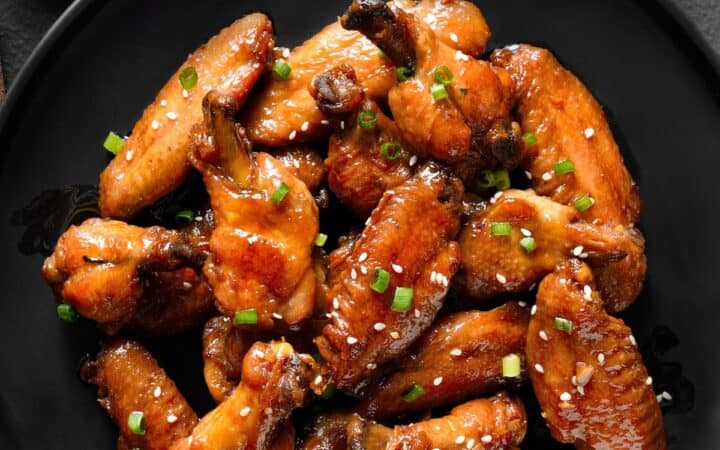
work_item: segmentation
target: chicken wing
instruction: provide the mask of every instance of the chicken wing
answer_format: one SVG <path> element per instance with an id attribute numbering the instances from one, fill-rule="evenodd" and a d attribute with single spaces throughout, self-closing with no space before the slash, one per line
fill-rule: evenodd
<path id="1" fill-rule="evenodd" d="M 189 436 L 178 441 L 169 448 L 173 450 L 235 450 L 240 449 L 257 450 L 278 448 L 273 445 L 278 434 L 282 435 L 284 427 L 292 411 L 303 404 L 314 380 L 314 362 L 311 356 L 296 353 L 290 344 L 282 342 L 263 343 L 259 342 L 253 345 L 242 362 L 241 382 L 229 397 L 213 410 L 203 417 Z"/>
<path id="2" fill-rule="evenodd" d="M 463 312 L 451 315 L 436 322 L 414 346 L 411 351 L 400 359 L 389 374 L 370 384 L 363 394 L 364 400 L 358 410 L 361 416 L 374 419 L 384 419 L 394 417 L 404 412 L 421 410 L 454 403 L 498 390 L 503 387 L 520 385 L 525 379 L 524 348 L 530 314 L 528 310 L 519 306 L 516 302 L 510 302 L 489 312 L 473 311 Z M 503 377 L 503 357 L 516 354 L 521 360 L 521 371 L 517 377 L 507 378 Z M 411 402 L 405 401 L 404 396 L 415 385 L 421 386 L 425 392 L 423 396 Z"/>
<path id="3" fill-rule="evenodd" d="M 563 204 L 572 204 L 580 199 L 591 203 L 581 208 L 580 217 L 590 222 L 632 229 L 640 216 L 640 201 L 637 187 L 627 170 L 602 108 L 582 82 L 562 66 L 549 51 L 527 45 L 516 45 L 494 52 L 491 59 L 494 64 L 507 70 L 516 82 L 517 113 L 524 131 L 534 133 L 538 142 L 531 150 L 538 156 L 529 159 L 525 167 L 531 175 L 533 188 L 541 195 L 546 195 Z M 618 312 L 630 305 L 641 291 L 646 269 L 645 255 L 636 255 L 619 261 L 595 272 L 609 312 Z M 570 161 L 575 171 L 559 174 L 555 172 L 554 165 L 564 161 Z"/>
<path id="4" fill-rule="evenodd" d="M 265 153 L 253 154 L 241 128 L 231 121 L 237 110 L 238 103 L 231 97 L 212 92 L 207 95 L 203 105 L 205 121 L 193 130 L 193 144 L 189 152 L 191 162 L 202 175 L 209 194 L 216 224 L 209 243 L 211 253 L 204 265 L 204 273 L 214 291 L 220 311 L 226 315 L 232 315 L 240 311 L 248 311 L 257 316 L 257 327 L 266 329 L 273 327 L 275 321 L 286 324 L 295 324 L 311 316 L 316 294 L 316 283 L 311 252 L 319 227 L 319 213 L 313 197 L 304 183 L 292 174 L 276 159 Z"/>
<path id="5" fill-rule="evenodd" d="M 517 293 L 526 291 L 543 276 L 552 271 L 556 265 L 565 260 L 574 257 L 585 258 L 594 269 L 601 269 L 619 260 L 644 260 L 644 239 L 636 230 L 599 224 L 595 225 L 581 221 L 580 214 L 576 208 L 558 203 L 529 191 L 511 190 L 504 190 L 487 205 L 472 215 L 460 235 L 463 265 L 457 281 L 471 297 L 478 299 L 488 299 L 502 293 Z M 611 280 L 598 280 L 602 290 L 612 292 L 615 288 Z"/>
<path id="6" fill-rule="evenodd" d="M 519 138 L 519 126 L 510 119 L 513 82 L 502 69 L 494 69 L 489 63 L 475 59 L 441 42 L 430 28 L 412 15 L 388 4 L 386 0 L 355 0 L 341 20 L 344 27 L 360 31 L 385 52 L 395 65 L 404 67 L 415 73 L 391 89 L 387 98 L 395 120 L 406 141 L 429 156 L 458 165 L 464 179 L 474 176 L 476 171 L 490 167 L 513 167 L 518 163 L 524 148 Z"/>
<path id="7" fill-rule="evenodd" d="M 251 14 L 235 22 L 194 52 L 162 88 L 155 100 L 144 112 L 121 151 L 100 176 L 100 206 L 103 216 L 125 219 L 131 218 L 143 208 L 153 203 L 179 186 L 187 175 L 190 167 L 187 156 L 191 127 L 202 119 L 201 104 L 206 93 L 212 89 L 218 89 L 233 96 L 238 104 L 242 104 L 256 81 L 267 68 L 272 55 L 274 40 L 272 25 L 268 17 L 262 14 Z M 184 89 L 179 80 L 181 73 L 189 67 L 194 68 L 197 75 L 197 85 L 189 89 Z"/>
<path id="8" fill-rule="evenodd" d="M 429 327 L 443 303 L 448 287 L 448 282 L 459 266 L 459 247 L 453 240 L 459 228 L 459 210 L 463 192 L 462 184 L 439 167 L 431 164 L 423 168 L 414 178 L 392 190 L 386 191 L 377 208 L 373 211 L 361 236 L 345 243 L 349 248 L 337 250 L 331 255 L 328 297 L 331 323 L 327 325 L 316 342 L 324 359 L 328 362 L 329 368 L 338 387 L 352 390 L 379 366 L 396 357 L 417 339 L 423 331 Z M 400 291 L 411 303 L 399 309 L 391 305 Z"/>
<path id="9" fill-rule="evenodd" d="M 275 147 L 284 146 L 294 141 L 306 141 L 326 136 L 331 130 L 324 124 L 325 118 L 306 89 L 314 76 L 338 64 L 352 64 L 360 82 L 371 100 L 379 101 L 384 99 L 396 80 L 395 68 L 389 60 L 383 56 L 373 44 L 357 32 L 343 29 L 338 21 L 328 26 L 284 58 L 292 70 L 289 79 L 283 80 L 276 77 L 267 77 L 242 112 L 241 121 L 246 128 L 251 141 Z M 452 47 L 478 57 L 484 50 L 490 33 L 482 13 L 472 2 L 461 0 L 403 0 L 397 5 L 416 15 L 434 28 L 439 38 Z"/>
<path id="10" fill-rule="evenodd" d="M 530 379 L 553 437 L 561 442 L 573 443 L 579 448 L 626 449 L 630 448 L 657 449 L 666 448 L 662 416 L 653 389 L 630 329 L 620 320 L 605 313 L 600 295 L 595 289 L 592 273 L 587 266 L 576 260 L 571 260 L 546 277 L 540 285 L 537 297 L 537 310 L 530 322 L 526 350 Z"/>
<path id="11" fill-rule="evenodd" d="M 141 448 L 145 450 L 167 450 L 174 441 L 189 435 L 198 420 L 197 416 L 188 404 L 173 382 L 144 347 L 135 341 L 127 340 L 117 340 L 103 346 L 95 360 L 87 362 L 82 366 L 81 375 L 84 381 L 97 385 L 100 405 L 107 410 L 120 429 L 121 436 L 118 441 L 118 448 Z M 129 417 L 132 412 L 140 412 L 144 421 L 144 431 L 140 434 L 133 432 L 128 425 Z"/>

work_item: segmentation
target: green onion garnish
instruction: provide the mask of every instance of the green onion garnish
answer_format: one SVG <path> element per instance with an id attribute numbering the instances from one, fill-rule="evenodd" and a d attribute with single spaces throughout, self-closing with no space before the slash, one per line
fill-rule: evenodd
<path id="1" fill-rule="evenodd" d="M 562 317 L 555 317 L 554 319 L 553 326 L 557 329 L 569 333 L 572 331 L 573 325 L 572 321 L 569 320 Z"/>
<path id="2" fill-rule="evenodd" d="M 442 65 L 434 68 L 434 77 L 437 82 L 443 85 L 448 85 L 454 80 L 454 76 L 450 69 L 446 65 Z"/>
<path id="3" fill-rule="evenodd" d="M 374 275 L 370 285 L 371 289 L 378 293 L 384 293 L 387 289 L 389 284 L 390 276 L 389 272 L 381 268 L 377 268 Z"/>
<path id="4" fill-rule="evenodd" d="M 291 73 L 292 69 L 287 63 L 284 59 L 276 59 L 273 64 L 272 71 L 279 79 L 283 80 L 287 80 Z"/>
<path id="5" fill-rule="evenodd" d="M 180 83 L 184 89 L 188 90 L 193 88 L 197 83 L 198 79 L 198 75 L 194 67 L 191 66 L 186 68 L 180 73 L 179 78 Z"/>
<path id="6" fill-rule="evenodd" d="M 478 186 L 481 188 L 490 188 L 495 186 L 494 172 L 490 170 L 483 170 L 480 175 L 478 182 Z"/>
<path id="7" fill-rule="evenodd" d="M 73 306 L 69 304 L 65 303 L 60 303 L 62 304 L 57 305 L 56 311 L 59 318 L 66 322 L 73 322 L 77 319 L 78 315 Z"/>
<path id="8" fill-rule="evenodd" d="M 397 80 L 401 82 L 403 81 L 407 81 L 413 74 L 412 70 L 407 67 L 402 66 L 397 68 L 396 69 L 396 74 Z"/>
<path id="9" fill-rule="evenodd" d="M 145 423 L 144 416 L 143 412 L 139 411 L 133 411 L 128 415 L 127 424 L 129 429 L 133 434 L 140 435 L 145 435 Z"/>
<path id="10" fill-rule="evenodd" d="M 186 209 L 178 212 L 175 216 L 176 221 L 181 224 L 187 224 L 191 222 L 193 218 L 194 215 L 192 210 Z"/>
<path id="11" fill-rule="evenodd" d="M 491 225 L 491 234 L 494 236 L 509 236 L 511 233 L 511 224 L 508 222 L 492 222 Z"/>
<path id="12" fill-rule="evenodd" d="M 531 253 L 535 251 L 537 246 L 536 243 L 535 239 L 532 237 L 523 237 L 519 242 L 520 246 L 528 253 Z"/>
<path id="13" fill-rule="evenodd" d="M 362 110 L 358 116 L 358 124 L 361 128 L 366 129 L 374 128 L 378 120 L 376 112 L 372 110 Z"/>
<path id="14" fill-rule="evenodd" d="M 276 205 L 279 205 L 283 201 L 290 190 L 288 186 L 283 182 L 282 182 L 274 192 L 271 196 L 271 202 Z"/>
<path id="15" fill-rule="evenodd" d="M 445 85 L 439 83 L 435 83 L 431 86 L 430 91 L 434 100 L 439 101 L 447 99 L 449 95 L 446 89 Z"/>
<path id="16" fill-rule="evenodd" d="M 322 362 L 325 360 L 319 352 L 312 354 L 313 359 L 317 362 Z"/>
<path id="17" fill-rule="evenodd" d="M 507 355 L 502 358 L 502 371 L 503 377 L 510 378 L 519 377 L 521 372 L 521 361 L 519 355 L 512 353 Z"/>
<path id="18" fill-rule="evenodd" d="M 336 388 L 332 385 L 327 385 L 323 391 L 320 396 L 323 400 L 328 400 L 334 396 L 336 392 Z"/>
<path id="19" fill-rule="evenodd" d="M 412 304 L 413 294 L 413 288 L 405 287 L 398 287 L 396 288 L 391 308 L 391 310 L 397 312 L 405 312 L 409 310 Z"/>
<path id="20" fill-rule="evenodd" d="M 380 153 L 385 159 L 390 160 L 394 160 L 400 157 L 402 153 L 402 148 L 399 143 L 391 142 L 386 142 L 381 145 L 380 149 Z"/>
<path id="21" fill-rule="evenodd" d="M 123 147 L 125 143 L 125 139 L 124 139 L 114 132 L 110 131 L 103 144 L 104 148 L 115 155 L 119 154 Z"/>
<path id="22" fill-rule="evenodd" d="M 586 194 L 585 194 L 574 201 L 574 206 L 579 212 L 583 212 L 590 208 L 594 203 L 594 199 Z"/>
<path id="23" fill-rule="evenodd" d="M 569 160 L 564 160 L 553 164 L 553 170 L 558 174 L 565 174 L 569 173 L 574 172 L 575 168 L 573 163 Z"/>
<path id="24" fill-rule="evenodd" d="M 509 174 L 507 170 L 499 170 L 494 172 L 493 176 L 494 178 L 494 186 L 499 190 L 504 190 L 510 188 L 511 184 Z"/>
<path id="25" fill-rule="evenodd" d="M 315 245 L 319 247 L 323 247 L 326 243 L 328 238 L 327 234 L 321 233 L 319 233 L 316 237 L 315 242 L 314 240 Z"/>
<path id="26" fill-rule="evenodd" d="M 535 134 L 531 132 L 528 132 L 523 135 L 523 138 L 527 145 L 531 147 L 537 144 L 537 138 Z"/>
<path id="27" fill-rule="evenodd" d="M 250 309 L 242 310 L 235 313 L 233 321 L 235 325 L 254 325 L 258 323 L 258 314 L 255 308 Z"/>
<path id="28" fill-rule="evenodd" d="M 386 56 L 385 54 L 382 50 L 378 49 L 377 53 L 376 53 L 378 57 L 382 59 L 386 58 Z"/>
<path id="29" fill-rule="evenodd" d="M 411 387 L 407 392 L 402 395 L 402 399 L 407 403 L 411 403 L 421 398 L 426 393 L 423 387 L 415 383 Z"/>

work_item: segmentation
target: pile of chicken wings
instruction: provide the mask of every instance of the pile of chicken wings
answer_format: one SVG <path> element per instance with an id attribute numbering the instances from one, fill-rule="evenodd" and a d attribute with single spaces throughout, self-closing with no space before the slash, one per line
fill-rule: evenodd
<path id="1" fill-rule="evenodd" d="M 662 415 L 631 330 L 615 315 L 630 306 L 641 291 L 646 269 L 643 235 L 635 228 L 641 210 L 638 190 L 627 170 L 602 109 L 587 88 L 547 50 L 522 43 L 495 50 L 483 61 L 490 31 L 479 8 L 466 0 L 354 0 L 343 16 L 293 51 L 276 47 L 271 19 L 260 13 L 241 18 L 196 50 L 168 81 L 100 177 L 101 216 L 67 229 L 42 269 L 66 320 L 76 314 L 96 322 L 107 336 L 98 355 L 82 366 L 82 379 L 97 386 L 99 402 L 119 426 L 118 449 L 389 449 L 519 449 L 527 430 L 527 414 L 516 390 L 530 382 L 553 438 L 583 449 L 665 449 Z M 203 325 L 204 377 L 217 407 L 200 418 L 150 353 L 135 339 L 176 333 Z M 200 173 L 210 201 L 184 225 L 173 229 L 131 225 L 133 217 L 179 187 L 192 171 Z M 319 220 L 333 195 L 357 221 L 357 227 L 337 230 L 333 220 Z M 192 86 L 180 82 L 190 68 L 197 79 Z M 327 231 L 343 235 L 337 242 L 327 241 Z"/>

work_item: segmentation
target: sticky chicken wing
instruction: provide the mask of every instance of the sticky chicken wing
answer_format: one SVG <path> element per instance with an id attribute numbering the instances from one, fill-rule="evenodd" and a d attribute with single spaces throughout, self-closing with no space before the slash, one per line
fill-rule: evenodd
<path id="1" fill-rule="evenodd" d="M 358 411 L 361 416 L 374 419 L 382 419 L 394 417 L 404 412 L 422 410 L 455 403 L 509 386 L 517 386 L 525 380 L 524 348 L 530 314 L 528 310 L 519 306 L 516 302 L 510 302 L 489 312 L 473 311 L 457 313 L 444 318 L 435 323 L 407 354 L 400 359 L 389 374 L 370 384 L 363 394 L 365 398 Z M 517 355 L 521 360 L 519 376 L 510 378 L 503 378 L 502 359 L 511 354 Z M 404 397 L 414 385 L 422 386 L 425 394 L 410 403 Z"/>
<path id="2" fill-rule="evenodd" d="M 312 38 L 286 56 L 285 60 L 292 70 L 287 80 L 270 77 L 264 80 L 242 113 L 241 122 L 246 127 L 250 141 L 275 147 L 284 146 L 294 141 L 313 140 L 327 135 L 331 131 L 325 124 L 326 118 L 317 107 L 307 88 L 314 76 L 338 64 L 351 64 L 355 69 L 360 83 L 365 90 L 369 99 L 379 101 L 384 99 L 395 81 L 395 68 L 370 41 L 357 32 L 344 29 L 338 21 L 322 30 Z M 452 47 L 477 56 L 483 52 L 490 33 L 482 13 L 473 3 L 462 0 L 422 0 L 418 2 L 403 0 L 397 4 L 433 26 L 438 36 Z"/>
<path id="3" fill-rule="evenodd" d="M 360 31 L 383 50 L 395 64 L 415 73 L 391 89 L 387 98 L 395 120 L 406 141 L 429 156 L 458 165 L 464 178 L 470 177 L 479 169 L 498 166 L 513 167 L 519 162 L 523 149 L 519 137 L 519 126 L 509 118 L 513 90 L 512 79 L 502 70 L 494 69 L 489 63 L 477 60 L 441 42 L 430 28 L 418 19 L 383 0 L 355 0 L 342 18 L 343 27 Z"/>
<path id="4" fill-rule="evenodd" d="M 347 240 L 348 248 L 342 248 L 331 254 L 328 297 L 331 323 L 327 325 L 316 342 L 338 387 L 351 390 L 381 365 L 395 358 L 410 345 L 429 327 L 443 303 L 451 278 L 459 266 L 459 248 L 453 240 L 459 228 L 459 208 L 463 193 L 462 184 L 437 166 L 428 164 L 411 180 L 385 193 L 378 206 L 372 213 L 362 234 L 356 240 Z M 397 294 L 410 298 L 411 303 L 401 307 L 392 305 Z"/>
<path id="5" fill-rule="evenodd" d="M 292 174 L 276 159 L 265 153 L 253 154 L 241 128 L 233 123 L 232 118 L 237 112 L 238 103 L 232 97 L 210 92 L 203 104 L 205 120 L 193 130 L 193 144 L 189 150 L 191 162 L 203 176 L 215 217 L 215 226 L 209 243 L 210 255 L 204 265 L 204 272 L 216 296 L 218 308 L 228 316 L 240 311 L 254 311 L 259 328 L 272 328 L 275 322 L 294 324 L 311 317 L 316 293 L 316 283 L 311 251 L 319 226 L 318 210 L 313 197 L 304 183 Z"/>
<path id="6" fill-rule="evenodd" d="M 540 285 L 537 297 L 537 310 L 530 322 L 526 348 L 530 379 L 554 438 L 564 443 L 573 443 L 579 448 L 626 449 L 630 448 L 657 449 L 666 448 L 662 417 L 653 389 L 630 329 L 619 319 L 610 316 L 604 311 L 602 299 L 595 287 L 592 274 L 588 267 L 577 260 L 571 260 L 546 277 Z"/>
<path id="7" fill-rule="evenodd" d="M 640 201 L 637 187 L 626 168 L 601 106 L 586 87 L 572 73 L 565 69 L 549 51 L 527 45 L 516 45 L 494 52 L 491 59 L 494 64 L 505 69 L 511 74 L 516 85 L 517 112 L 523 131 L 535 133 L 537 144 L 531 150 L 537 157 L 528 159 L 526 168 L 531 175 L 533 188 L 541 195 L 546 195 L 559 203 L 572 204 L 579 200 L 587 202 L 579 216 L 586 221 L 631 229 L 640 217 Z M 619 312 L 631 304 L 640 292 L 646 271 L 646 261 L 644 255 L 626 258 L 595 272 L 609 312 Z M 570 160 L 575 171 L 559 174 L 554 171 L 554 164 Z"/>
<path id="8" fill-rule="evenodd" d="M 504 191 L 470 217 L 460 236 L 463 265 L 457 281 L 471 297 L 478 299 L 488 299 L 503 293 L 517 293 L 526 291 L 543 276 L 553 270 L 556 265 L 569 258 L 585 258 L 593 268 L 603 268 L 619 260 L 644 258 L 644 238 L 633 229 L 583 222 L 576 208 L 558 203 L 529 191 L 510 190 Z M 598 281 L 604 291 L 613 291 L 616 286 L 602 284 L 603 280 Z"/>
<path id="9" fill-rule="evenodd" d="M 89 361 L 82 367 L 81 375 L 84 380 L 97 386 L 100 405 L 107 411 L 119 427 L 121 435 L 118 440 L 118 448 L 123 449 L 141 448 L 145 450 L 167 450 L 174 441 L 189 435 L 198 420 L 197 416 L 188 404 L 173 382 L 144 347 L 135 341 L 125 340 L 118 340 L 104 346 L 94 361 Z M 138 435 L 129 428 L 129 417 L 132 412 L 141 413 L 144 420 L 144 433 Z"/>
<path id="10" fill-rule="evenodd" d="M 131 218 L 144 207 L 150 205 L 179 186 L 186 176 L 190 168 L 187 156 L 191 127 L 202 119 L 201 103 L 206 93 L 212 89 L 219 89 L 234 97 L 238 104 L 242 104 L 256 81 L 266 70 L 271 59 L 274 40 L 272 25 L 268 17 L 262 14 L 251 14 L 237 21 L 195 51 L 162 88 L 155 100 L 144 112 L 121 151 L 100 176 L 100 206 L 103 216 L 125 219 Z M 180 75 L 189 67 L 194 68 L 197 78 L 196 85 L 185 90 L 179 80 Z"/>

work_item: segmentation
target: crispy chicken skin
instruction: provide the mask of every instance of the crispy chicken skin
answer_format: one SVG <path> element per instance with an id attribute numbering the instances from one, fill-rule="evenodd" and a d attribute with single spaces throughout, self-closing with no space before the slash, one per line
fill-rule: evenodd
<path id="1" fill-rule="evenodd" d="M 436 322 L 414 346 L 412 350 L 395 364 L 391 373 L 371 383 L 363 394 L 365 398 L 358 411 L 361 416 L 374 419 L 392 418 L 404 412 L 422 410 L 455 403 L 509 386 L 517 386 L 525 380 L 524 348 L 530 314 L 526 308 L 521 307 L 515 302 L 509 302 L 488 312 L 470 311 L 453 314 Z M 512 353 L 521 357 L 521 375 L 516 378 L 504 378 L 502 371 L 502 358 Z M 406 402 L 402 397 L 414 384 L 422 386 L 426 394 L 412 402 Z"/>
<path id="2" fill-rule="evenodd" d="M 422 421 L 409 425 L 397 426 L 393 429 L 377 424 L 365 421 L 356 416 L 348 425 L 348 450 L 427 450 L 502 449 L 517 448 L 524 438 L 527 427 L 527 420 L 524 408 L 520 401 L 502 392 L 488 399 L 473 400 L 453 408 L 447 416 Z"/>
<path id="3" fill-rule="evenodd" d="M 188 436 L 199 419 L 172 381 L 148 351 L 140 343 L 129 340 L 116 340 L 103 346 L 95 360 L 85 363 L 81 370 L 81 375 L 84 381 L 97 385 L 100 405 L 109 413 L 120 429 L 118 448 L 140 448 L 144 450 L 167 450 L 175 440 Z M 128 417 L 133 410 L 143 412 L 146 432 L 142 435 L 134 434 L 128 427 Z"/>
<path id="4" fill-rule="evenodd" d="M 306 141 L 326 136 L 331 130 L 322 123 L 326 118 L 317 107 L 307 88 L 314 76 L 338 64 L 351 64 L 355 68 L 359 81 L 370 100 L 383 101 L 396 80 L 395 69 L 391 62 L 380 54 L 375 46 L 358 32 L 343 29 L 339 22 L 335 22 L 295 49 L 285 59 L 292 69 L 289 80 L 280 80 L 273 76 L 267 76 L 242 112 L 241 121 L 246 128 L 250 141 L 275 147 L 284 146 L 294 141 Z M 412 0 L 402 0 L 398 5 L 414 14 L 434 28 L 439 38 L 452 47 L 477 56 L 483 52 L 490 33 L 482 13 L 472 2 L 458 0 L 421 0 L 416 3 Z M 457 42 L 451 37 L 454 32 Z"/>
<path id="5" fill-rule="evenodd" d="M 254 341 L 253 336 L 246 331 L 233 326 L 231 319 L 224 316 L 211 318 L 206 324 L 202 336 L 203 345 L 204 377 L 209 391 L 215 402 L 220 403 L 230 396 L 240 380 L 243 359 Z"/>
<path id="6" fill-rule="evenodd" d="M 215 226 L 210 239 L 210 255 L 204 265 L 204 273 L 214 291 L 220 311 L 226 315 L 232 315 L 238 311 L 255 309 L 258 316 L 258 326 L 265 329 L 272 328 L 275 321 L 293 325 L 311 316 L 316 294 L 316 283 L 311 252 L 319 226 L 319 213 L 313 197 L 304 183 L 292 174 L 276 159 L 265 153 L 253 154 L 241 128 L 232 122 L 232 117 L 236 114 L 238 105 L 232 97 L 221 95 L 213 91 L 207 97 L 203 104 L 205 120 L 193 130 L 193 144 L 189 150 L 191 162 L 203 176 L 215 217 Z M 280 201 L 272 202 L 273 195 L 284 185 L 289 191 Z"/>
<path id="7" fill-rule="evenodd" d="M 511 190 L 503 191 L 489 203 L 472 214 L 461 233 L 459 241 L 461 246 L 463 267 L 457 278 L 458 283 L 469 296 L 480 300 L 489 299 L 503 293 L 517 293 L 526 291 L 557 265 L 568 258 L 584 257 L 594 269 L 602 269 L 621 259 L 644 259 L 644 239 L 636 230 L 584 222 L 576 208 L 558 203 L 529 191 Z M 510 236 L 493 236 L 491 224 L 509 222 L 512 228 Z M 520 244 L 526 233 L 535 239 L 536 249 L 529 254 Z M 612 292 L 617 286 L 601 284 L 606 280 L 598 280 L 604 291 Z"/>
<path id="8" fill-rule="evenodd" d="M 602 108 L 586 87 L 570 72 L 564 68 L 548 50 L 526 45 L 518 45 L 495 51 L 491 59 L 494 64 L 507 70 L 512 76 L 516 84 L 517 114 L 524 131 L 535 133 L 538 144 L 531 149 L 538 156 L 528 159 L 526 168 L 532 176 L 532 187 L 541 195 L 546 195 L 559 203 L 570 204 L 583 195 L 591 195 L 594 205 L 579 215 L 586 221 L 631 229 L 639 219 L 640 203 L 638 189 L 627 170 Z M 646 270 L 646 260 L 643 254 L 629 257 L 594 272 L 609 312 L 621 312 L 633 302 L 641 290 Z M 554 174 L 553 164 L 565 160 L 571 160 L 575 168 L 574 172 L 562 175 Z"/>
<path id="9" fill-rule="evenodd" d="M 273 151 L 272 154 L 291 174 L 306 184 L 308 190 L 313 193 L 317 192 L 325 181 L 327 172 L 324 163 L 323 159 L 319 152 L 311 147 L 304 145 L 295 145 Z"/>
<path id="10" fill-rule="evenodd" d="M 553 438 L 566 443 L 573 443 L 579 448 L 625 449 L 631 448 L 658 449 L 666 448 L 662 417 L 651 383 L 629 328 L 621 320 L 608 315 L 604 310 L 602 300 L 596 290 L 590 269 L 578 260 L 571 260 L 561 265 L 540 284 L 537 296 L 537 311 L 530 321 L 526 349 L 529 374 L 535 393 L 544 412 Z M 559 317 L 572 323 L 570 331 L 559 330 L 554 325 Z"/>
<path id="11" fill-rule="evenodd" d="M 331 323 L 326 326 L 316 342 L 339 388 L 352 390 L 379 366 L 393 359 L 406 349 L 429 327 L 443 303 L 448 287 L 448 281 L 459 267 L 459 247 L 453 240 L 458 231 L 460 202 L 463 194 L 462 184 L 438 166 L 432 164 L 423 168 L 414 178 L 392 190 L 387 191 L 370 217 L 362 234 L 357 240 L 345 242 L 352 248 L 342 248 L 331 254 L 328 298 Z M 395 312 L 390 309 L 396 287 L 409 287 L 413 289 L 411 310 L 405 312 Z M 386 270 L 390 274 L 388 288 L 381 294 L 373 290 L 371 285 L 378 269 Z"/>
<path id="12" fill-rule="evenodd" d="M 513 167 L 518 163 L 524 148 L 519 139 L 519 126 L 509 118 L 513 91 L 512 79 L 502 70 L 493 68 L 489 63 L 475 59 L 440 41 L 429 27 L 416 17 L 386 3 L 386 0 L 355 0 L 341 20 L 344 27 L 360 31 L 383 50 L 397 66 L 405 66 L 415 72 L 411 78 L 398 84 L 389 91 L 388 101 L 397 125 L 407 142 L 431 156 L 460 166 L 463 178 L 470 177 L 477 170 L 490 167 Z M 446 87 L 448 99 L 434 100 L 430 89 L 436 82 L 435 69 L 442 66 L 448 68 L 453 78 Z"/>
<path id="13" fill-rule="evenodd" d="M 320 109 L 333 119 L 336 125 L 340 122 L 342 126 L 337 126 L 329 141 L 328 156 L 325 162 L 328 172 L 328 181 L 331 191 L 345 204 L 362 217 L 366 217 L 376 206 L 385 191 L 403 183 L 411 177 L 413 171 L 410 164 L 412 154 L 404 143 L 394 122 L 386 116 L 378 105 L 371 100 L 365 99 L 362 90 L 357 84 L 354 70 L 349 65 L 340 65 L 315 77 L 311 91 L 317 102 Z M 359 116 L 369 111 L 373 112 L 377 120 L 372 128 L 363 128 L 358 122 Z M 380 150 L 382 145 L 387 142 L 400 144 L 400 151 L 391 150 L 393 160 L 383 157 Z"/>
<path id="14" fill-rule="evenodd" d="M 187 155 L 191 127 L 202 119 L 201 104 L 205 94 L 212 89 L 218 89 L 234 97 L 238 104 L 242 104 L 256 81 L 267 68 L 271 58 L 274 39 L 272 24 L 266 15 L 256 13 L 244 17 L 223 30 L 194 52 L 159 92 L 155 100 L 144 112 L 121 151 L 100 175 L 100 208 L 103 216 L 125 219 L 131 218 L 144 207 L 150 205 L 179 186 L 189 171 Z M 198 77 L 197 85 L 185 93 L 178 79 L 181 72 L 188 67 L 195 67 Z"/>
<path id="15" fill-rule="evenodd" d="M 203 417 L 188 437 L 177 441 L 170 450 L 230 450 L 245 449 L 250 450 L 275 449 L 274 440 L 283 429 L 292 411 L 304 403 L 313 378 L 314 362 L 311 356 L 296 353 L 290 344 L 284 342 L 258 343 L 253 344 L 242 362 L 241 382 L 229 397 L 213 410 Z"/>

